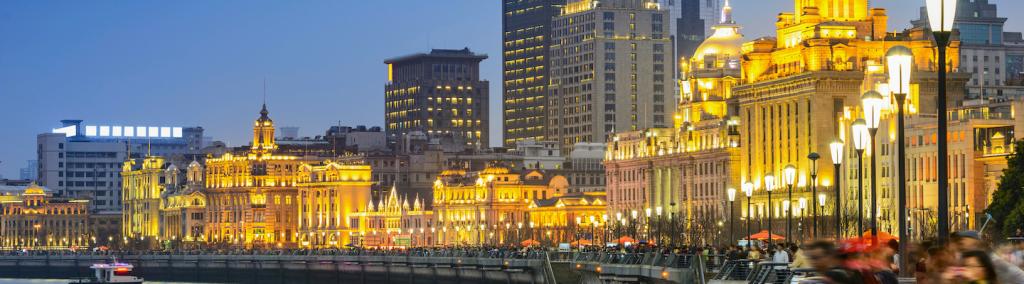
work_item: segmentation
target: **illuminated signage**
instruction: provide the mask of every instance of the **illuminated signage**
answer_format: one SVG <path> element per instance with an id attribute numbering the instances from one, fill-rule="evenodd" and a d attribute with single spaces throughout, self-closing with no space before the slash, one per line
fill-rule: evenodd
<path id="1" fill-rule="evenodd" d="M 68 137 L 76 136 L 82 134 L 87 137 L 101 137 L 124 138 L 136 137 L 139 138 L 183 138 L 183 127 L 165 127 L 143 126 L 129 126 L 89 125 L 83 126 L 85 132 L 80 132 L 77 126 L 72 125 L 64 127 L 53 129 L 52 133 L 64 134 Z"/>

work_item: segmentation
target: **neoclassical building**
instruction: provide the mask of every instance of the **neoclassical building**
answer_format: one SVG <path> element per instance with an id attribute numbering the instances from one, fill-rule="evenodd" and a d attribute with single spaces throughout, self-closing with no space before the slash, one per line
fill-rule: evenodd
<path id="1" fill-rule="evenodd" d="M 0 190 L 0 238 L 0 249 L 56 249 L 85 248 L 96 242 L 88 227 L 88 200 L 60 198 L 54 197 L 50 191 L 33 183 L 19 191 Z"/>
<path id="2" fill-rule="evenodd" d="M 359 212 L 371 199 L 371 167 L 361 162 L 344 163 L 330 160 L 325 160 L 319 163 L 306 163 L 299 166 L 297 173 L 297 196 L 296 200 L 298 217 L 298 233 L 297 237 L 300 247 L 320 248 L 325 247 L 341 247 L 351 244 L 358 244 L 360 233 L 365 231 L 366 225 Z M 281 204 L 281 197 L 274 194 L 272 204 Z"/>
<path id="3" fill-rule="evenodd" d="M 201 242 L 206 240 L 204 232 L 207 198 L 203 188 L 204 170 L 203 166 L 197 161 L 193 161 L 186 167 L 185 181 L 181 182 L 177 167 L 173 165 L 168 166 L 165 190 L 161 194 L 161 199 L 159 215 L 159 227 L 161 239 L 176 242 L 182 242 L 186 243 Z"/>
<path id="4" fill-rule="evenodd" d="M 165 167 L 165 158 L 157 156 L 147 156 L 139 163 L 134 159 L 126 160 L 123 164 L 121 173 L 122 181 L 122 236 L 132 241 L 137 241 L 150 244 L 156 244 L 157 237 L 160 236 L 160 210 L 162 202 L 161 195 L 164 191 L 167 183 L 171 183 L 177 179 L 178 172 L 175 166 Z"/>
<path id="5" fill-rule="evenodd" d="M 529 223 L 524 225 L 527 229 L 521 229 L 518 223 L 507 222 L 503 225 L 499 224 L 496 228 L 501 238 L 498 243 L 505 244 L 516 244 L 528 239 L 532 239 L 547 245 L 578 242 L 587 243 L 598 245 L 612 241 L 617 237 L 606 230 L 609 221 L 604 192 L 583 192 L 569 194 L 547 199 L 534 200 L 527 207 L 528 218 L 535 229 L 529 230 Z"/>
<path id="6" fill-rule="evenodd" d="M 739 188 L 739 121 L 736 117 L 737 102 L 732 94 L 732 89 L 741 79 L 741 48 L 743 36 L 739 32 L 739 26 L 731 19 L 731 7 L 725 6 L 720 24 L 713 27 L 715 32 L 699 46 L 692 58 L 681 61 L 682 79 L 679 83 L 682 97 L 675 116 L 674 128 L 658 128 L 618 133 L 608 142 L 605 161 L 609 215 L 632 217 L 633 211 L 638 210 L 646 215 L 647 211 L 660 212 L 682 224 L 688 238 L 712 241 L 718 221 L 731 217 L 726 196 L 727 188 Z M 641 228 L 654 229 L 648 224 L 642 224 Z M 648 231 L 639 233 L 654 237 Z M 643 223 L 648 218 L 639 218 Z"/>
<path id="7" fill-rule="evenodd" d="M 567 193 L 569 182 L 561 175 L 549 175 L 540 170 L 530 170 L 514 171 L 506 167 L 493 165 L 481 171 L 475 172 L 468 172 L 461 170 L 445 170 L 434 183 L 433 206 L 436 223 L 436 241 L 442 244 L 467 244 L 472 245 L 484 243 L 495 244 L 508 238 L 505 231 L 496 230 L 501 226 L 523 223 L 528 225 L 530 220 L 526 209 L 532 201 L 557 197 Z"/>
<path id="8" fill-rule="evenodd" d="M 264 104 L 253 127 L 253 141 L 248 149 L 205 159 L 205 186 L 207 198 L 205 235 L 208 241 L 218 244 L 249 247 L 298 247 L 300 209 L 299 192 L 300 183 L 310 181 L 309 172 L 302 173 L 304 165 L 326 165 L 325 158 L 317 157 L 284 155 L 276 153 L 278 146 L 274 139 L 274 125 Z M 317 212 L 324 207 L 305 208 L 302 212 Z"/>
<path id="9" fill-rule="evenodd" d="M 867 0 L 794 0 L 795 11 L 780 14 L 776 23 L 777 35 L 745 43 L 742 48 L 742 83 L 731 90 L 739 104 L 738 113 L 742 145 L 739 177 L 743 183 L 752 182 L 755 192 L 752 209 L 758 227 L 766 225 L 763 221 L 769 213 L 775 218 L 774 233 L 785 232 L 785 203 L 794 204 L 790 209 L 795 210 L 800 199 L 814 201 L 810 188 L 812 170 L 817 172 L 818 189 L 825 189 L 829 200 L 836 198 L 828 187 L 839 180 L 843 188 L 844 212 L 855 215 L 857 198 L 856 155 L 849 137 L 850 123 L 862 115 L 860 96 L 868 90 L 879 90 L 888 102 L 891 97 L 884 84 L 884 56 L 887 50 L 895 46 L 905 46 L 913 51 L 915 69 L 907 109 L 911 115 L 935 113 L 936 77 L 936 50 L 929 34 L 919 29 L 895 33 L 888 33 L 886 9 L 870 8 Z M 868 171 L 870 156 L 877 152 L 879 156 L 878 178 L 865 178 L 865 189 L 871 180 L 879 179 L 879 193 L 865 197 L 878 196 L 881 215 L 895 215 L 894 156 L 895 131 L 891 114 L 887 113 L 883 115 L 878 137 L 879 151 L 868 150 L 865 156 L 865 175 Z M 846 141 L 842 174 L 833 173 L 829 144 L 836 140 Z M 948 85 L 950 106 L 962 102 L 964 78 L 952 73 Z M 786 187 L 782 181 L 783 169 L 792 164 L 797 170 L 793 200 L 786 200 Z M 773 200 L 769 203 L 766 196 L 765 179 L 769 174 L 776 177 Z M 955 71 L 959 57 L 957 49 L 958 42 L 954 41 L 949 50 L 948 65 Z M 814 170 L 808 157 L 811 152 L 821 155 Z M 857 226 L 843 226 L 851 229 L 848 234 L 853 234 Z M 829 206 L 825 212 L 833 212 L 835 206 Z M 794 229 L 794 234 L 808 232 Z"/>

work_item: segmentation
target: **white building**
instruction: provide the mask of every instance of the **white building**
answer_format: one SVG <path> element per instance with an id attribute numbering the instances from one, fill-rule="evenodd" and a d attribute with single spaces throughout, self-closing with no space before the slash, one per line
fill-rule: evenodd
<path id="1" fill-rule="evenodd" d="M 90 210 L 121 211 L 121 182 L 120 173 L 121 165 L 130 155 L 137 158 L 147 153 L 168 157 L 181 157 L 191 154 L 198 155 L 199 152 L 188 150 L 192 148 L 202 148 L 197 145 L 190 145 L 194 140 L 187 137 L 202 137 L 202 128 L 94 125 L 83 125 L 81 120 L 63 120 L 63 127 L 55 129 L 51 132 L 37 135 L 38 185 L 54 190 L 57 195 L 65 197 L 91 199 Z"/>
<path id="2" fill-rule="evenodd" d="M 516 152 L 523 156 L 523 167 L 531 169 L 561 169 L 563 164 L 567 160 L 561 154 L 559 143 L 554 141 L 537 141 L 531 138 L 529 138 L 516 143 Z"/>

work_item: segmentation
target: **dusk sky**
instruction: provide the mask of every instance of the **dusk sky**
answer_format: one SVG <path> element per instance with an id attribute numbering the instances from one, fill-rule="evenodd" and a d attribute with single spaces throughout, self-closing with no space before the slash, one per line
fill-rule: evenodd
<path id="1" fill-rule="evenodd" d="M 331 124 L 382 126 L 386 58 L 438 48 L 464 48 L 491 56 L 482 63 L 482 77 L 491 82 L 491 143 L 501 143 L 501 9 L 499 0 L 301 1 L 257 1 L 249 0 L 189 1 L 4 1 L 0 5 L 0 107 L 0 130 L 4 137 L 0 150 L 0 176 L 17 179 L 18 169 L 35 156 L 36 135 L 59 126 L 60 119 L 81 119 L 90 124 L 174 126 L 203 126 L 207 135 L 235 146 L 248 144 L 252 121 L 257 118 L 266 77 L 268 109 L 277 126 L 299 126 L 302 137 L 320 134 Z M 790 0 L 733 0 L 735 16 L 748 40 L 773 34 L 775 15 L 793 8 Z M 890 30 L 907 28 L 911 18 L 916 18 L 923 0 L 875 0 L 872 5 L 889 9 Z M 1001 16 L 1008 16 L 1010 11 L 1024 11 L 1024 1 L 998 0 Z M 1007 24 L 1006 31 L 1024 31 L 1024 18 L 1013 15 Z"/>

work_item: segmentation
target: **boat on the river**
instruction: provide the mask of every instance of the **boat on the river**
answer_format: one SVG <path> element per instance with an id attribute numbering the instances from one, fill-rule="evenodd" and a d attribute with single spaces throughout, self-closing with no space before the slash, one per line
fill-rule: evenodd
<path id="1" fill-rule="evenodd" d="M 140 284 L 144 282 L 143 278 L 132 276 L 133 265 L 126 263 L 120 263 L 115 259 L 110 263 L 101 263 L 93 264 L 90 268 L 94 270 L 94 277 L 79 279 L 76 281 L 69 282 L 69 284 L 95 284 L 108 283 L 131 284 Z"/>

